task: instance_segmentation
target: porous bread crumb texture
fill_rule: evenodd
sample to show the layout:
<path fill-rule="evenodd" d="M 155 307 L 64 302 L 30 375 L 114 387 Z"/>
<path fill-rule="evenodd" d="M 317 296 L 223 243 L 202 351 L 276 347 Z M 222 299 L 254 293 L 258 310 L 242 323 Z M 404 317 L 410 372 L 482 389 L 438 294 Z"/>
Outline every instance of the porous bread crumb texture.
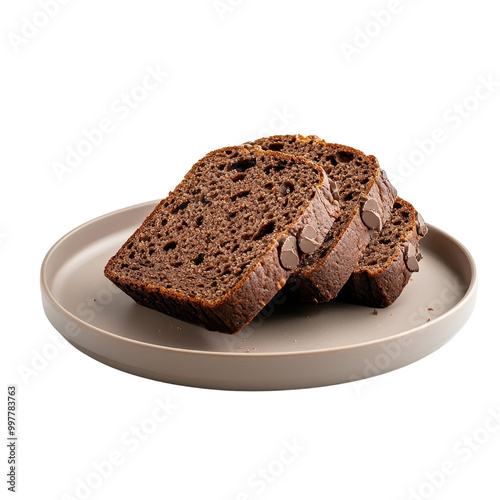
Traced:
<path fill-rule="evenodd" d="M 108 264 L 107 271 L 108 277 L 119 276 L 126 282 L 138 282 L 171 290 L 177 296 L 211 302 L 221 298 L 233 288 L 246 273 L 250 272 L 276 242 L 277 235 L 287 232 L 305 210 L 323 179 L 321 170 L 300 158 L 263 151 L 259 148 L 222 148 L 211 153 L 197 163 L 173 192 L 157 206 L 150 216 Z"/>
<path fill-rule="evenodd" d="M 340 238 L 358 211 L 360 204 L 360 198 L 370 190 L 379 171 L 379 167 L 374 157 L 365 156 L 362 152 L 350 147 L 337 144 L 328 143 L 315 136 L 285 135 L 258 139 L 255 143 L 264 149 L 302 156 L 319 165 L 324 169 L 330 179 L 336 182 L 340 195 L 340 211 L 335 223 L 330 230 L 318 252 L 311 256 L 307 256 L 303 261 L 304 265 L 309 265 L 325 256 Z"/>
<path fill-rule="evenodd" d="M 391 214 L 391 219 L 384 226 L 380 233 L 374 234 L 365 252 L 355 271 L 364 271 L 373 273 L 386 267 L 397 258 L 401 246 L 412 237 L 415 220 L 415 210 L 411 204 L 398 197 L 395 202 Z"/>

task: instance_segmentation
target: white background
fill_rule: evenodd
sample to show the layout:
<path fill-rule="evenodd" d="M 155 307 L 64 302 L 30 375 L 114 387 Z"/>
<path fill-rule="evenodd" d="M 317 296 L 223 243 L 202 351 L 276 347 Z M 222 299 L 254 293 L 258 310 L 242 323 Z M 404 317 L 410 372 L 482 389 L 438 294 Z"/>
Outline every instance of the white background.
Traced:
<path fill-rule="evenodd" d="M 214 499 L 258 498 L 379 499 L 436 498 L 442 499 L 499 498 L 500 433 L 497 426 L 484 433 L 489 414 L 500 411 L 498 347 L 498 246 L 492 241 L 498 218 L 500 84 L 498 10 L 492 1 L 375 0 L 371 1 L 226 0 L 170 1 L 46 1 L 50 17 L 41 9 L 42 0 L 3 1 L 0 13 L 0 121 L 0 222 L 2 382 L 18 384 L 19 477 L 17 499 L 99 498 Z M 269 133 L 313 134 L 375 154 L 404 197 L 412 202 L 428 221 L 458 238 L 473 253 L 479 272 L 479 299 L 470 321 L 449 344 L 416 364 L 369 380 L 362 390 L 354 384 L 305 390 L 263 393 L 227 392 L 182 387 L 142 379 L 105 366 L 69 346 L 44 317 L 39 292 L 39 268 L 44 255 L 57 239 L 83 222 L 116 209 L 165 196 L 196 161 L 209 151 Z M 58 176 L 53 164 L 65 162 L 68 148 L 75 148 L 104 118 L 112 128 L 78 165 Z M 168 398 L 177 409 L 139 444 L 126 441 L 126 435 L 155 415 L 156 398 Z M 137 90 L 149 68 L 163 75 L 155 89 Z M 116 456 L 121 453 L 120 463 L 96 476 L 95 465 Z M 298 450 L 281 465 L 286 442 Z M 140 100 L 124 106 L 121 99 L 132 93 Z M 438 474 L 445 461 L 453 465 L 450 475 Z M 466 442 L 467 436 L 476 436 L 482 443 Z M 265 470 L 270 480 L 255 480 Z M 90 479 L 93 488 L 77 487 Z M 0 458 L 6 470 L 6 447 Z M 440 144 L 428 143 L 436 133 Z"/>

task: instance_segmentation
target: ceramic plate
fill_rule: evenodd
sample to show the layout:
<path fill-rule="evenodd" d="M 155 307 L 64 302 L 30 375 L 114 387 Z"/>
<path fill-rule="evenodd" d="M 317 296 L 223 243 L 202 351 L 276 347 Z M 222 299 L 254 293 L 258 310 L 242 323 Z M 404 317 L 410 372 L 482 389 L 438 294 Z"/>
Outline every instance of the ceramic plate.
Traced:
<path fill-rule="evenodd" d="M 230 335 L 210 332 L 139 305 L 109 282 L 103 275 L 104 265 L 156 205 L 156 201 L 119 210 L 95 219 L 71 231 L 52 247 L 42 263 L 41 285 L 44 310 L 51 323 L 77 349 L 105 364 L 137 375 L 171 383 L 208 388 L 239 390 L 270 390 L 314 387 L 359 380 L 397 369 L 424 357 L 442 346 L 456 334 L 468 319 L 473 309 L 477 290 L 475 265 L 469 253 L 458 241 L 431 225 L 421 244 L 424 259 L 402 294 L 392 306 L 375 312 L 373 308 L 337 302 L 318 305 L 289 303 L 278 295 L 240 334 Z"/>

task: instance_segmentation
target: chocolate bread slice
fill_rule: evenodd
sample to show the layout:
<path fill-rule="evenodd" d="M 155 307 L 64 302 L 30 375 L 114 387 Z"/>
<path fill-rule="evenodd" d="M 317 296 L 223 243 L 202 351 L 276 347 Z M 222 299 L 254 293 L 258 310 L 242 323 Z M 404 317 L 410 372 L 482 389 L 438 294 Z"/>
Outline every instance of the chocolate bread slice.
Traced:
<path fill-rule="evenodd" d="M 410 203 L 398 197 L 394 205 L 390 220 L 378 235 L 374 236 L 366 249 L 363 257 L 339 295 L 343 300 L 373 307 L 386 307 L 393 303 L 399 296 L 408 282 L 413 272 L 417 272 L 422 256 L 419 249 L 419 241 L 427 232 L 427 228 L 423 219 Z"/>
<path fill-rule="evenodd" d="M 333 190 L 340 204 L 340 213 L 318 251 L 304 258 L 295 274 L 295 279 L 299 279 L 298 292 L 301 300 L 320 302 L 326 302 L 336 297 L 351 275 L 375 232 L 380 231 L 383 225 L 389 218 L 396 195 L 396 191 L 387 178 L 374 156 L 367 156 L 360 151 L 343 145 L 328 143 L 315 136 L 304 137 L 300 135 L 279 135 L 260 139 L 254 142 L 265 149 L 304 157 L 323 167 L 332 182 Z"/>
<path fill-rule="evenodd" d="M 306 255 L 321 243 L 332 225 L 338 206 L 332 195 L 328 178 L 322 168 L 304 159 L 275 152 L 266 152 L 256 147 L 230 147 L 211 152 L 192 167 L 183 180 L 167 198 L 161 201 L 143 223 L 110 260 L 105 269 L 105 275 L 138 303 L 186 321 L 201 324 L 208 329 L 228 333 L 236 333 L 253 318 L 285 284 L 287 280 Z"/>

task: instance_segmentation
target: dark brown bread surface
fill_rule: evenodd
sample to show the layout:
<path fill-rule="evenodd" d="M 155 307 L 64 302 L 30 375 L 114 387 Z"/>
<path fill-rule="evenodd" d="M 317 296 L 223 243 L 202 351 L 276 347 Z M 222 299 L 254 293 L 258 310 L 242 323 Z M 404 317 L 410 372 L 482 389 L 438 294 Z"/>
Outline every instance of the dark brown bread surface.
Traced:
<path fill-rule="evenodd" d="M 319 244 L 323 241 L 333 222 L 338 206 L 332 195 L 328 178 L 321 168 L 302 158 L 267 151 L 254 147 L 230 147 L 211 152 L 193 166 L 184 179 L 167 198 L 161 201 L 136 231 L 109 261 L 104 274 L 121 289 L 139 303 L 183 320 L 204 325 L 207 329 L 230 333 L 236 333 L 253 318 L 285 284 L 293 271 L 295 258 L 298 263 L 306 256 L 297 249 L 297 239 L 305 227 L 311 226 Z"/>
<path fill-rule="evenodd" d="M 339 193 L 340 213 L 319 250 L 303 260 L 295 275 L 300 284 L 298 292 L 302 301 L 326 302 L 336 297 L 353 272 L 372 236 L 389 218 L 396 195 L 396 191 L 379 165 L 377 159 L 350 147 L 328 143 L 315 136 L 304 137 L 300 135 L 279 135 L 260 139 L 254 142 L 264 149 L 302 156 L 323 167 L 330 179 L 336 184 Z M 371 209 L 363 212 L 365 203 L 369 200 Z"/>
<path fill-rule="evenodd" d="M 340 299 L 373 307 L 386 307 L 393 303 L 400 295 L 407 284 L 413 272 L 418 271 L 418 262 L 422 257 L 419 247 L 419 240 L 428 232 L 425 223 L 411 204 L 400 198 L 397 198 L 393 208 L 390 221 L 386 224 L 381 232 L 373 237 L 358 265 L 339 295 Z"/>

